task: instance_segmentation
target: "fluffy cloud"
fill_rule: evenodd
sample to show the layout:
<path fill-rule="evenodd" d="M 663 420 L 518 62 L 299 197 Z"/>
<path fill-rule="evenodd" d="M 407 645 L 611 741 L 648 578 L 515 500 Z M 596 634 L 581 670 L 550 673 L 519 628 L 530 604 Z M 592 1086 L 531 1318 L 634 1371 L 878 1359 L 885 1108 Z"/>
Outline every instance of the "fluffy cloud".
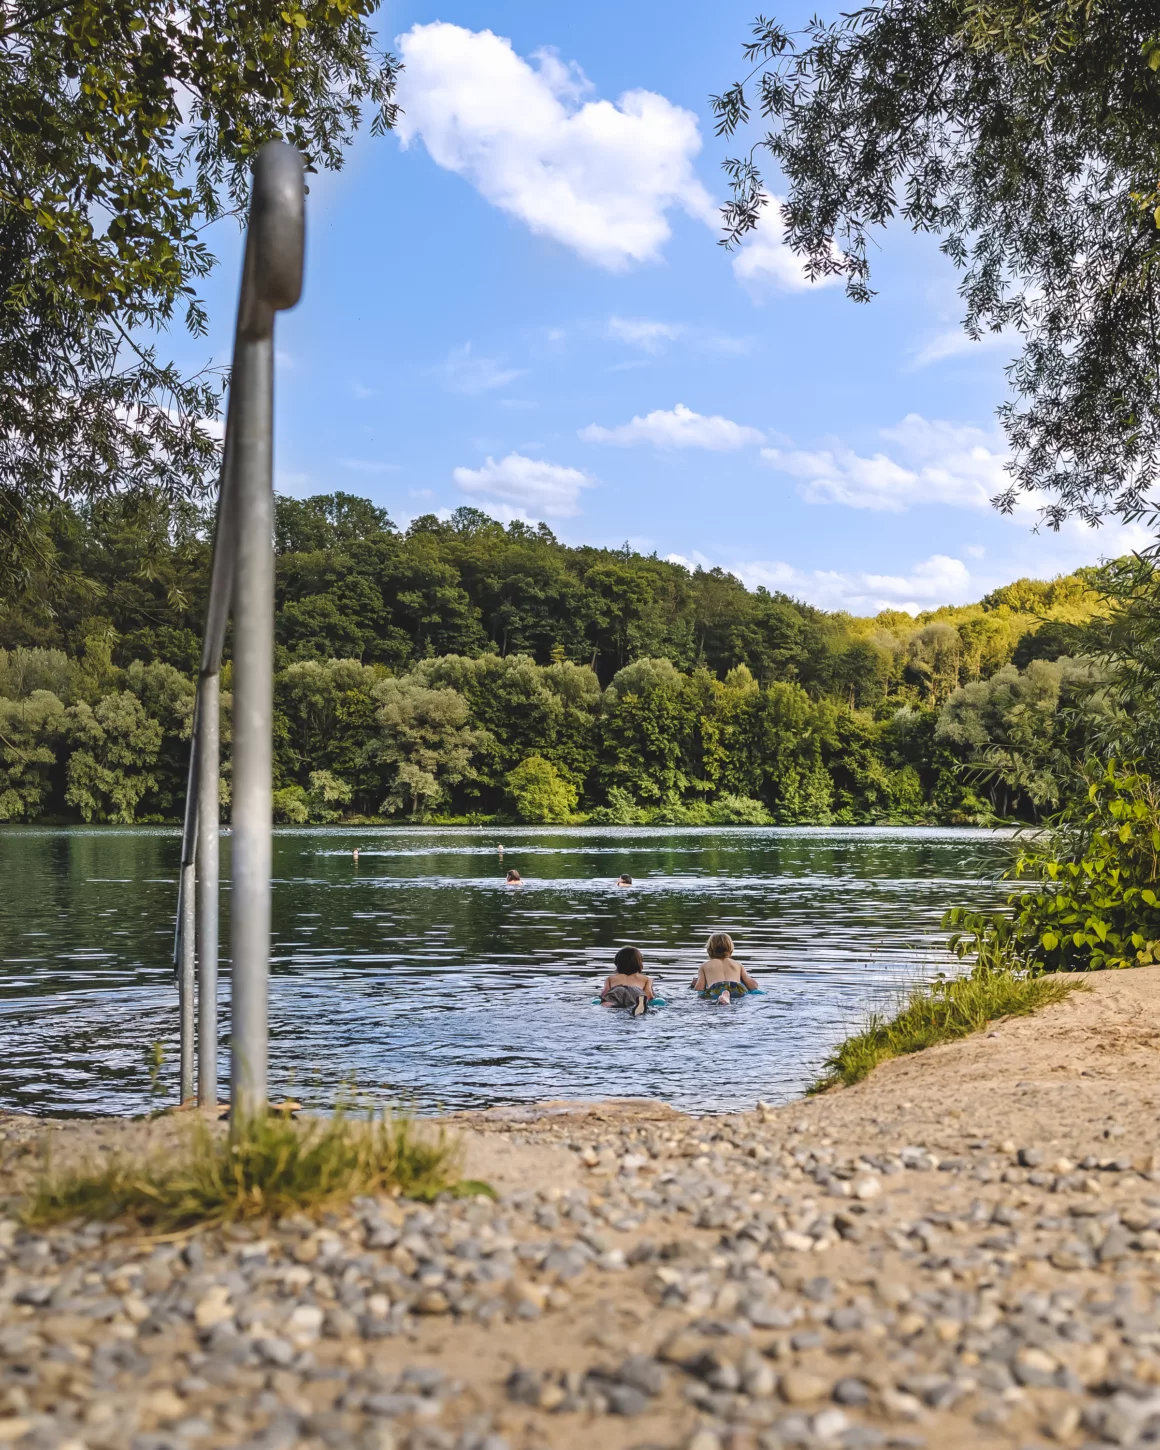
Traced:
<path fill-rule="evenodd" d="M 751 588 L 762 586 L 796 596 L 820 608 L 845 610 L 858 614 L 872 614 L 889 607 L 913 614 L 944 604 L 968 602 L 978 592 L 967 566 L 959 559 L 937 554 L 916 565 L 908 576 L 816 570 L 801 570 L 782 562 L 754 561 L 735 564 L 731 569 Z"/>
<path fill-rule="evenodd" d="M 626 446 L 649 444 L 662 448 L 700 448 L 715 451 L 728 451 L 764 441 L 764 434 L 756 429 L 739 424 L 719 415 L 705 416 L 692 411 L 679 402 L 673 410 L 656 410 L 643 417 L 635 416 L 630 422 L 610 429 L 594 424 L 580 430 L 579 436 L 585 441 Z"/>
<path fill-rule="evenodd" d="M 803 261 L 784 241 L 784 224 L 780 213 L 781 197 L 771 196 L 762 212 L 757 226 L 733 257 L 733 274 L 756 297 L 768 291 L 803 291 L 836 284 L 841 278 L 830 276 L 813 281 L 807 277 Z"/>
<path fill-rule="evenodd" d="M 626 319 L 615 315 L 609 319 L 606 330 L 609 337 L 652 353 L 659 352 L 667 342 L 675 340 L 683 331 L 679 326 L 645 319 Z"/>
<path fill-rule="evenodd" d="M 521 370 L 506 368 L 496 359 L 473 355 L 470 342 L 453 349 L 441 370 L 448 385 L 455 391 L 474 396 L 502 387 L 521 375 Z"/>
<path fill-rule="evenodd" d="M 497 462 L 490 456 L 480 469 L 458 467 L 453 470 L 453 479 L 461 489 L 485 502 L 494 501 L 513 508 L 512 517 L 523 517 L 525 512 L 537 518 L 555 518 L 573 516 L 579 513 L 578 499 L 581 490 L 595 482 L 584 471 L 530 458 L 514 452 Z"/>
<path fill-rule="evenodd" d="M 1016 330 L 1008 329 L 988 333 L 978 340 L 973 339 L 960 327 L 950 327 L 941 332 L 916 351 L 909 365 L 913 371 L 952 358 L 968 356 L 980 356 L 997 351 L 1005 351 L 1010 355 L 1019 351 L 1022 339 Z"/>
<path fill-rule="evenodd" d="M 880 450 L 867 458 L 844 446 L 814 451 L 776 448 L 762 449 L 762 460 L 777 470 L 799 480 L 799 492 L 810 502 L 845 504 L 849 507 L 899 513 L 920 502 L 988 510 L 992 498 L 1008 486 L 1005 445 L 1000 435 L 972 426 L 929 420 L 912 413 L 895 427 L 881 430 L 882 438 L 895 446 L 891 454 Z"/>
<path fill-rule="evenodd" d="M 510 41 L 487 30 L 476 32 L 444 22 L 414 26 L 397 41 L 405 66 L 399 85 L 400 116 L 397 131 L 404 146 L 420 138 L 436 164 L 468 179 L 489 202 L 521 220 L 534 232 L 559 241 L 593 263 L 614 270 L 655 258 L 671 234 L 666 212 L 675 207 L 715 225 L 714 207 L 692 168 L 702 144 L 695 115 L 646 90 L 629 90 L 614 104 L 606 100 L 581 100 L 591 87 L 577 66 L 566 66 L 552 52 L 537 52 L 532 64 L 515 53 Z"/>

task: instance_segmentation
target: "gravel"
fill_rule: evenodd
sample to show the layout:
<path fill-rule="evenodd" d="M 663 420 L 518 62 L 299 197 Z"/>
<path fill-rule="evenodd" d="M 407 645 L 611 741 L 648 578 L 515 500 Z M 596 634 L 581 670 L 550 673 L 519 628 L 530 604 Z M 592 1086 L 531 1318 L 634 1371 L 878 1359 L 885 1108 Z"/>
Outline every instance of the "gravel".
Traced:
<path fill-rule="evenodd" d="M 581 1185 L 528 1187 L 496 1201 L 358 1199 L 347 1212 L 167 1240 L 146 1240 L 122 1225 L 67 1225 L 39 1232 L 0 1218 L 0 1446 L 26 1450 L 199 1450 L 352 1447 L 356 1450 L 538 1450 L 596 1444 L 616 1450 L 852 1450 L 962 1443 L 1144 1447 L 1160 1443 L 1160 1179 L 1148 1154 L 1121 1139 L 1115 1158 L 1074 1145 L 1004 1142 L 951 1130 L 923 1143 L 886 1125 L 871 1141 L 828 1136 L 820 1114 L 800 1127 L 789 1109 L 702 1120 L 659 1112 L 489 1124 L 487 1131 L 571 1150 Z"/>

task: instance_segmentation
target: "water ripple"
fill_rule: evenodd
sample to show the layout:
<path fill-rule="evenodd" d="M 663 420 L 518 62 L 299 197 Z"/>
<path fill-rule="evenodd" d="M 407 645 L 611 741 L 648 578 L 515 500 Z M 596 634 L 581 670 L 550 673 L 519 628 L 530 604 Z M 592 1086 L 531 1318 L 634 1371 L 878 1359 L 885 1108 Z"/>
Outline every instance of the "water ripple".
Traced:
<path fill-rule="evenodd" d="M 277 832 L 271 991 L 271 1089 L 322 1106 L 351 1084 L 430 1110 L 561 1097 L 658 1096 L 681 1107 L 715 1110 L 799 1093 L 827 1051 L 868 1010 L 905 985 L 949 967 L 939 920 L 950 904 L 994 902 L 1010 849 L 1005 834 L 951 829 L 803 828 L 377 829 L 332 827 Z M 0 1105 L 36 1112 L 140 1113 L 176 1094 L 176 1005 L 170 954 L 179 841 L 172 829 L 57 829 L 0 827 L 0 1021 Z M 724 928 L 734 935 L 739 956 L 763 980 L 764 994 L 728 1010 L 701 1003 L 687 990 L 706 936 Z M 591 1005 L 617 946 L 638 945 L 670 1005 L 639 1021 Z M 228 961 L 220 998 L 222 1082 L 228 1077 Z M 506 887 L 502 874 L 513 865 L 526 876 L 521 888 Z M 228 941 L 229 879 L 222 894 L 223 939 Z M 636 878 L 628 891 L 612 884 L 623 866 Z"/>

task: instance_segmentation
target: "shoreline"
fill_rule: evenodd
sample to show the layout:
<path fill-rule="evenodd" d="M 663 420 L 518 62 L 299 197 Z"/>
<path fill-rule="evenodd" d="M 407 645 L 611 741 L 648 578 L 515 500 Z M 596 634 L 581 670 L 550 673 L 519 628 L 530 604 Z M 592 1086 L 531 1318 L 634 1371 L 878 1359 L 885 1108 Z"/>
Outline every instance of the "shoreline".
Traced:
<path fill-rule="evenodd" d="M 652 1102 L 558 1103 L 457 1114 L 445 1121 L 464 1136 L 466 1176 L 492 1181 L 500 1201 L 360 1200 L 348 1211 L 159 1240 L 99 1224 L 30 1231 L 0 1217 L 0 1445 L 64 1450 L 291 1450 L 591 1450 L 758 1450 L 1038 1444 L 1130 1443 L 1160 1421 L 1160 1085 L 1160 967 L 1091 976 L 1092 992 L 951 1044 L 885 1063 L 861 1084 L 779 1107 L 729 1115 L 691 1116 Z M 0 1178 L 6 1193 L 28 1181 L 45 1141 L 59 1164 L 88 1137 L 160 1152 L 188 1120 L 33 1120 L 0 1115 Z"/>

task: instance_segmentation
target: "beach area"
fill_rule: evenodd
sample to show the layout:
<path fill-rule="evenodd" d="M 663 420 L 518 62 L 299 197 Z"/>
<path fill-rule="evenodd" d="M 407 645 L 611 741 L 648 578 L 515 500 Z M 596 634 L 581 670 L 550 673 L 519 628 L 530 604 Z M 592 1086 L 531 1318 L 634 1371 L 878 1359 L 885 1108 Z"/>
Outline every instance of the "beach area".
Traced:
<path fill-rule="evenodd" d="M 445 1126 L 462 1137 L 465 1175 L 488 1182 L 497 1195 L 419 1204 L 396 1197 L 358 1199 L 341 1212 L 152 1238 L 122 1223 L 25 1228 L 17 1210 L 49 1155 L 54 1169 L 106 1157 L 165 1153 L 189 1130 L 182 1114 L 141 1122 L 0 1117 L 0 1445 L 26 1450 L 339 1450 L 778 1450 L 782 1447 L 1149 1445 L 1160 1433 L 1160 1084 L 1157 1079 L 1160 968 L 1095 975 L 1065 1002 L 958 1042 L 885 1064 L 860 1085 L 776 1108 L 712 1115 L 683 1114 L 654 1102 L 550 1103 L 452 1115 Z"/>

